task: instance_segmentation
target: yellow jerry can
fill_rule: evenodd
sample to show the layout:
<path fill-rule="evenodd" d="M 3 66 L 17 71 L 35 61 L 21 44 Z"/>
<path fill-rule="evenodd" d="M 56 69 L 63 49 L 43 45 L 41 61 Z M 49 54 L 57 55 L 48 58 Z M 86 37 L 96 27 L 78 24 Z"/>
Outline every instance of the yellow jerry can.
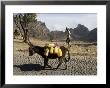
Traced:
<path fill-rule="evenodd" d="M 58 52 L 59 47 L 56 46 L 54 50 L 54 53 L 57 54 Z"/>
<path fill-rule="evenodd" d="M 59 47 L 58 52 L 58 56 L 62 56 L 62 51 Z"/>
<path fill-rule="evenodd" d="M 50 47 L 50 54 L 53 54 L 54 48 L 52 47 Z"/>

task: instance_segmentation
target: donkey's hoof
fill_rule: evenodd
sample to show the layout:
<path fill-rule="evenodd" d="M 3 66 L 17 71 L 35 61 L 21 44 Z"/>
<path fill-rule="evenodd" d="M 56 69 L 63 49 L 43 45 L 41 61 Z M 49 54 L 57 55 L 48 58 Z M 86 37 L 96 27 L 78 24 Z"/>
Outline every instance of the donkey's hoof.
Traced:
<path fill-rule="evenodd" d="M 43 65 L 42 70 L 45 70 L 45 67 Z"/>

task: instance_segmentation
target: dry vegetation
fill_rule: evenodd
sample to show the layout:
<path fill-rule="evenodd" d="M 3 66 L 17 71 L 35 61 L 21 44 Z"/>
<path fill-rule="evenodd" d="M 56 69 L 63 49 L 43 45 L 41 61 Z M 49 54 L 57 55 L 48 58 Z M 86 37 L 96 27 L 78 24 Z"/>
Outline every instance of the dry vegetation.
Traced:
<path fill-rule="evenodd" d="M 22 40 L 14 39 L 14 54 L 13 65 L 14 69 L 13 71 L 14 73 L 12 74 L 17 75 L 97 75 L 97 46 L 95 45 L 90 44 L 90 45 L 86 43 L 86 45 L 84 42 L 80 42 L 80 45 L 75 44 L 78 42 L 75 42 L 71 43 L 70 53 L 71 57 L 70 61 L 68 62 L 67 63 L 67 70 L 60 70 L 65 67 L 63 63 L 60 67 L 61 69 L 53 70 L 45 69 L 47 70 L 42 70 L 43 62 L 44 61 L 42 57 L 37 54 L 33 55 L 34 56 L 29 56 L 28 53 L 28 48 L 29 46 L 25 43 L 22 42 Z M 31 42 L 35 45 L 43 46 L 47 43 L 49 43 L 48 41 L 44 41 L 33 39 L 31 39 Z M 59 61 L 51 59 L 53 60 L 49 60 L 49 64 L 53 67 L 56 67 L 58 63 L 58 62 Z M 63 42 L 56 42 L 60 45 L 65 45 L 63 46 L 67 47 L 65 43 Z"/>

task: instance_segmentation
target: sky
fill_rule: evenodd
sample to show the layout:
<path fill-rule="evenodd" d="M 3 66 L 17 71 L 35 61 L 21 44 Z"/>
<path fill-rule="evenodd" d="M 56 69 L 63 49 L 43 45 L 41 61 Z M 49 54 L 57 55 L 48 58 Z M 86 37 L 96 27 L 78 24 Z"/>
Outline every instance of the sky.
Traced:
<path fill-rule="evenodd" d="M 61 31 L 65 31 L 66 27 L 70 28 L 74 28 L 77 27 L 78 23 L 79 24 L 85 25 L 89 30 L 91 30 L 97 27 L 97 14 L 95 13 L 83 13 L 85 14 L 81 13 L 41 13 L 37 14 L 37 20 L 40 21 L 45 22 L 45 23 L 47 27 L 50 31 L 57 30 Z"/>

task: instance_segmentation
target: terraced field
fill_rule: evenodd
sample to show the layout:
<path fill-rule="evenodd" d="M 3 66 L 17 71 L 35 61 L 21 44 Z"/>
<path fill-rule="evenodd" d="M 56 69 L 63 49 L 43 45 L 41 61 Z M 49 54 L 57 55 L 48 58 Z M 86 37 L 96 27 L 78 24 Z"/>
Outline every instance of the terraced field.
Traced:
<path fill-rule="evenodd" d="M 13 68 L 13 74 L 16 75 L 97 75 L 97 47 L 96 45 L 88 44 L 84 44 L 82 43 L 78 45 L 73 43 L 71 43 L 70 53 L 71 57 L 70 61 L 68 62 L 67 63 L 67 69 L 65 70 L 61 70 L 66 66 L 63 64 L 61 65 L 59 69 L 55 70 L 50 70 L 52 69 L 47 68 L 44 70 L 42 69 L 43 65 L 44 58 L 43 58 L 37 54 L 33 55 L 34 56 L 29 56 L 28 53 L 28 48 L 29 46 L 21 41 L 22 40 L 14 40 L 14 51 L 13 66 L 14 70 Z M 31 40 L 34 45 L 38 45 L 43 46 L 47 43 L 49 43 L 48 41 L 44 41 L 36 40 L 32 39 L 34 40 Z M 54 69 L 58 64 L 57 58 L 56 60 L 52 59 L 51 60 L 50 58 L 49 63 Z M 65 42 L 56 42 L 60 45 L 64 45 L 66 47 L 67 47 L 66 44 L 63 43 Z"/>

